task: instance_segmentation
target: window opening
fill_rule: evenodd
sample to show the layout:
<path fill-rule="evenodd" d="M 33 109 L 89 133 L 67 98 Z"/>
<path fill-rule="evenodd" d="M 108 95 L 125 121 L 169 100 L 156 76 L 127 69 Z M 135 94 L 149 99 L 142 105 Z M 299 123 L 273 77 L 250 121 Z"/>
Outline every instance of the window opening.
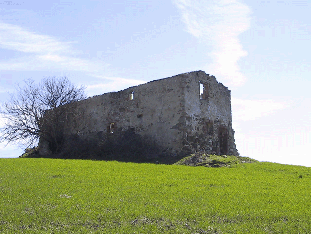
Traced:
<path fill-rule="evenodd" d="M 208 97 L 208 95 L 207 84 L 201 83 L 201 82 L 199 83 L 200 87 L 200 99 L 207 99 Z"/>
<path fill-rule="evenodd" d="M 204 87 L 202 83 L 200 83 L 200 99 L 203 99 Z"/>
<path fill-rule="evenodd" d="M 129 96 L 129 100 L 134 100 L 134 92 L 131 92 Z"/>

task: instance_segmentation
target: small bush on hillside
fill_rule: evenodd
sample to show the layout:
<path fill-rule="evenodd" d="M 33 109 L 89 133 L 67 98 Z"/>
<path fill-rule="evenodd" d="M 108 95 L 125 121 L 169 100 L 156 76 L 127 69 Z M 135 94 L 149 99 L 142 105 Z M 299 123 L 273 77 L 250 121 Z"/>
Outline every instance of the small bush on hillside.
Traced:
<path fill-rule="evenodd" d="M 237 156 L 233 156 L 221 155 L 222 156 L 216 155 L 210 155 L 197 152 L 199 153 L 191 154 L 190 156 L 186 157 L 175 163 L 175 165 L 182 165 L 195 166 L 216 167 L 228 167 L 242 163 L 250 163 L 259 162 L 256 160 L 252 159 L 248 157 Z"/>
<path fill-rule="evenodd" d="M 22 158 L 36 158 L 40 157 L 38 147 L 34 147 L 32 148 L 26 148 L 24 152 L 21 156 L 18 157 Z"/>

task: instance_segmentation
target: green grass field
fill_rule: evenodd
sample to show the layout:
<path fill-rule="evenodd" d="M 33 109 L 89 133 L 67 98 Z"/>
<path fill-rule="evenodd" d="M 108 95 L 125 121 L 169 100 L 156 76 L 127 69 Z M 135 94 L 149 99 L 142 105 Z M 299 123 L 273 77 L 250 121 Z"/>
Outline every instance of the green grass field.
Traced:
<path fill-rule="evenodd" d="M 311 233 L 311 168 L 270 163 L 250 163 L 240 164 L 229 168 L 225 167 L 216 168 L 173 165 L 140 164 L 83 160 L 70 160 L 30 158 L 21 158 L 17 159 L 0 159 L 0 233 Z"/>

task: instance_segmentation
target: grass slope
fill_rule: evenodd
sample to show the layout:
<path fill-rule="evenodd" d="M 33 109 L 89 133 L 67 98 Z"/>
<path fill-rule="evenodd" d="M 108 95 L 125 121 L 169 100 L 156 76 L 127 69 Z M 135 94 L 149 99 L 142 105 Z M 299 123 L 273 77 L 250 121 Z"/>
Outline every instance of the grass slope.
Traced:
<path fill-rule="evenodd" d="M 311 168 L 270 163 L 247 163 L 228 168 L 191 167 L 176 165 L 164 165 L 142 164 L 81 160 L 41 159 L 22 158 L 18 159 L 0 159 L 0 233 L 311 233 L 311 201 L 310 196 Z"/>

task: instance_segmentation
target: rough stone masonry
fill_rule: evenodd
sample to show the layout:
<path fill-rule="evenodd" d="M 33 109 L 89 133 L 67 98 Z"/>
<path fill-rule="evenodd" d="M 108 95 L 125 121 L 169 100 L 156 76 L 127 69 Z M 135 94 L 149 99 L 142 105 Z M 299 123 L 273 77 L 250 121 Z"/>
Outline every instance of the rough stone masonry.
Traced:
<path fill-rule="evenodd" d="M 199 151 L 203 151 L 209 154 L 226 155 L 239 155 L 236 148 L 232 126 L 231 99 L 231 92 L 222 84 L 217 82 L 216 78 L 202 71 L 196 71 L 177 75 L 172 77 L 156 80 L 140 85 L 131 87 L 121 91 L 107 93 L 70 104 L 75 108 L 62 120 L 65 124 L 63 129 L 65 138 L 73 134 L 85 139 L 95 136 L 106 140 L 108 136 L 118 135 L 130 131 L 154 142 L 157 146 L 157 153 L 169 155 L 185 155 Z M 49 144 L 41 138 L 39 146 L 41 154 L 49 153 Z"/>

